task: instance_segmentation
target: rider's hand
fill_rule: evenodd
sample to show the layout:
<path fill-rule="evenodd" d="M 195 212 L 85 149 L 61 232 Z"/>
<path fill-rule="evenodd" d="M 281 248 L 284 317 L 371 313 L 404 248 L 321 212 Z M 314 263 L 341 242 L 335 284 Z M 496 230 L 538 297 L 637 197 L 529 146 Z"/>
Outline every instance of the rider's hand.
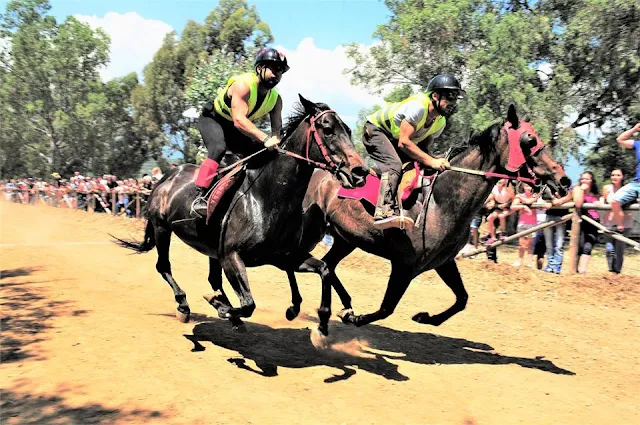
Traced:
<path fill-rule="evenodd" d="M 264 144 L 264 146 L 269 149 L 272 150 L 276 148 L 280 142 L 280 141 L 277 137 L 273 136 L 272 135 Z"/>
<path fill-rule="evenodd" d="M 450 167 L 449 161 L 445 158 L 443 158 L 433 159 L 431 167 L 437 170 L 442 171 L 443 171 Z"/>
<path fill-rule="evenodd" d="M 637 123 L 634 127 L 634 129 L 636 132 L 640 132 L 640 123 Z"/>

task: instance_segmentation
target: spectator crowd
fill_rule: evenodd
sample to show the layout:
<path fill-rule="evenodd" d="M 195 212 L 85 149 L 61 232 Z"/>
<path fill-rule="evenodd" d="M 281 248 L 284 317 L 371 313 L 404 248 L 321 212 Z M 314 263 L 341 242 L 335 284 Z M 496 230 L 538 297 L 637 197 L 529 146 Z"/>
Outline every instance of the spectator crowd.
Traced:
<path fill-rule="evenodd" d="M 52 173 L 48 179 L 26 177 L 0 181 L 0 189 L 8 201 L 21 203 L 32 204 L 42 202 L 52 205 L 76 209 L 86 210 L 90 208 L 95 212 L 105 212 L 133 217 L 145 204 L 151 191 L 163 175 L 159 167 L 154 167 L 150 174 L 145 174 L 139 178 L 127 178 L 119 179 L 116 175 L 84 176 L 77 171 L 67 178 L 63 177 L 58 173 Z M 139 201 L 136 206 L 136 198 Z"/>

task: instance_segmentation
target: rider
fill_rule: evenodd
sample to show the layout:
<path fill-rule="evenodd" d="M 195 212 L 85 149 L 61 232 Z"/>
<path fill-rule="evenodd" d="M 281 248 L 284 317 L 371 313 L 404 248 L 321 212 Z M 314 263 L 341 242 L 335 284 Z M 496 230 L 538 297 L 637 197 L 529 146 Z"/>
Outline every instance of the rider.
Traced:
<path fill-rule="evenodd" d="M 413 220 L 408 217 L 400 217 L 397 196 L 397 191 L 402 169 L 402 162 L 415 161 L 434 169 L 441 171 L 450 166 L 446 158 L 434 158 L 421 149 L 418 144 L 426 148 L 432 140 L 440 136 L 446 125 L 446 119 L 454 113 L 458 101 L 465 93 L 457 79 L 451 74 L 441 74 L 436 76 L 429 82 L 426 92 L 414 95 L 400 102 L 390 104 L 367 117 L 363 132 L 363 142 L 369 154 L 379 167 L 381 173 L 381 183 L 374 218 L 374 226 L 383 229 L 392 227 L 401 228 L 409 228 L 413 226 Z"/>
<path fill-rule="evenodd" d="M 255 71 L 230 77 L 224 88 L 219 90 L 213 104 L 207 102 L 198 121 L 198 128 L 208 151 L 207 157 L 201 165 L 195 183 L 198 193 L 192 204 L 191 213 L 193 217 L 200 218 L 206 216 L 207 204 L 206 193 L 215 176 L 221 159 L 227 149 L 238 151 L 241 146 L 261 142 L 266 148 L 273 149 L 279 145 L 282 125 L 282 99 L 274 88 L 289 69 L 285 55 L 274 48 L 264 48 L 258 53 L 254 63 Z M 253 121 L 268 114 L 270 119 L 271 133 L 267 134 L 256 126 Z"/>

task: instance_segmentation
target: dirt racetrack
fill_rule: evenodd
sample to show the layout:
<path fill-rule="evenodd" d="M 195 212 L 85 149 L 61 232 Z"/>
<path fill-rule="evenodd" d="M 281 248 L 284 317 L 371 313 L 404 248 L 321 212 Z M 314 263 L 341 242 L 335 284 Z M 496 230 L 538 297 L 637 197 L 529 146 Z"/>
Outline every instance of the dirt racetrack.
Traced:
<path fill-rule="evenodd" d="M 315 351 L 310 342 L 308 328 L 314 327 L 321 286 L 316 276 L 298 275 L 304 301 L 302 317 L 288 323 L 283 315 L 290 301 L 286 275 L 271 266 L 248 270 L 258 308 L 247 324 L 248 333 L 235 333 L 200 296 L 209 290 L 206 258 L 174 239 L 171 255 L 174 275 L 186 292 L 193 312 L 191 323 L 183 324 L 174 319 L 175 305 L 170 288 L 155 271 L 156 253 L 135 255 L 109 242 L 108 232 L 121 237 L 142 237 L 142 223 L 137 221 L 81 212 L 0 202 L 0 250 L 2 301 L 1 424 L 562 424 L 640 424 L 640 256 L 628 255 L 623 276 L 609 276 L 600 245 L 587 277 L 557 275 L 510 267 L 514 253 L 501 248 L 499 265 L 480 259 L 458 261 L 470 298 L 467 309 L 436 329 L 409 320 L 419 311 L 440 312 L 453 302 L 453 295 L 432 271 L 415 280 L 392 317 L 364 328 L 349 327 L 334 319 L 330 326 L 332 351 Z M 372 312 L 380 304 L 389 270 L 386 262 L 357 250 L 337 271 L 353 297 L 356 313 Z M 340 306 L 334 295 L 334 312 Z"/>

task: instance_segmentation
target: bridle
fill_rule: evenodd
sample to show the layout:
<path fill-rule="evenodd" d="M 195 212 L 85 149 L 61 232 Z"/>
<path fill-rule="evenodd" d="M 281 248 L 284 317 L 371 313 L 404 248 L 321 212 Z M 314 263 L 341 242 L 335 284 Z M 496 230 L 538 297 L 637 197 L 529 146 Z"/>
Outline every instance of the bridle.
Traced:
<path fill-rule="evenodd" d="M 330 171 L 335 173 L 339 170 L 339 166 L 330 158 L 327 147 L 322 140 L 319 134 L 316 126 L 316 122 L 319 118 L 328 113 L 337 113 L 331 109 L 322 111 L 318 114 L 310 117 L 310 124 L 306 134 L 306 156 L 304 157 L 298 154 L 286 150 L 280 147 L 277 148 L 278 153 L 306 161 L 306 162 L 315 166 L 316 167 Z M 318 146 L 326 162 L 324 163 L 310 159 L 309 155 L 312 137 Z"/>

